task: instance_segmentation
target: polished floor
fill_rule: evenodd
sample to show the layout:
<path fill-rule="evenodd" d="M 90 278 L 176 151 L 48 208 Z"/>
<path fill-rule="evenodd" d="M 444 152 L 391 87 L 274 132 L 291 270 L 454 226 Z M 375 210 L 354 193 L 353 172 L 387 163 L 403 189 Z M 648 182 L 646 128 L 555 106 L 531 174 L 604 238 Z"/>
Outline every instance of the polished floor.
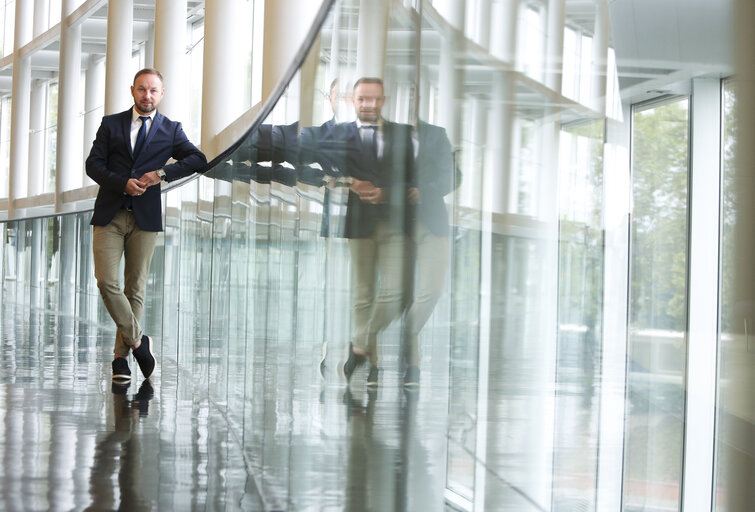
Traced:
<path fill-rule="evenodd" d="M 265 396 L 244 399 L 245 412 L 235 411 L 230 389 L 225 401 L 217 399 L 205 378 L 198 378 L 170 358 L 158 358 L 158 369 L 150 381 L 143 381 L 131 359 L 135 380 L 125 389 L 112 386 L 110 372 L 113 328 L 75 318 L 6 303 L 2 305 L 0 360 L 0 510 L 355 510 L 392 510 L 433 511 L 446 509 L 443 492 L 446 486 L 448 394 L 442 371 L 436 379 L 432 363 L 424 365 L 421 390 L 408 394 L 400 384 L 398 369 L 385 368 L 378 391 L 368 391 L 359 369 L 349 389 L 333 372 L 320 381 L 315 360 L 280 362 L 268 367 L 263 378 L 276 380 L 276 386 L 265 386 Z M 335 357 L 330 354 L 327 371 L 334 372 Z"/>

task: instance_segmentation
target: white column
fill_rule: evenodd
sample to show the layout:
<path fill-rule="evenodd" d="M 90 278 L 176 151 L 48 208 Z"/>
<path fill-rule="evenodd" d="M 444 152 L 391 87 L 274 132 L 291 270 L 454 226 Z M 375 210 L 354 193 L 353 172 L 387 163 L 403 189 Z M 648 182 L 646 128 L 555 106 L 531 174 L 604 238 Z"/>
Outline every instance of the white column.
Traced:
<path fill-rule="evenodd" d="M 81 70 L 81 28 L 79 24 L 71 26 L 66 22 L 68 17 L 75 9 L 77 4 L 75 0 L 64 0 L 62 4 L 59 62 L 58 119 L 56 154 L 56 184 L 55 205 L 57 213 L 63 210 L 61 196 L 62 192 L 82 187 L 84 170 L 81 165 L 81 135 L 79 119 L 79 106 Z"/>
<path fill-rule="evenodd" d="M 490 43 L 491 25 L 491 9 L 492 0 L 479 0 L 475 5 L 474 19 L 475 27 L 473 38 L 481 47 L 486 49 L 489 48 Z"/>
<path fill-rule="evenodd" d="M 94 55 L 90 55 L 85 74 L 85 78 L 84 121 L 82 155 L 88 155 L 91 149 L 104 112 L 104 98 L 102 94 L 105 77 L 105 62 L 102 57 Z M 88 176 L 84 175 L 84 186 L 90 185 L 94 183 Z"/>
<path fill-rule="evenodd" d="M 497 213 L 513 213 L 515 209 L 517 193 L 516 177 L 511 165 L 512 143 L 514 136 L 514 122 L 515 82 L 513 72 L 503 70 L 497 76 L 493 83 L 491 113 L 492 121 L 488 138 L 488 146 L 491 152 L 490 164 L 486 170 L 484 190 L 488 191 L 488 196 L 483 198 L 487 209 Z M 491 52 L 507 62 L 515 65 L 519 1 L 515 0 L 504 0 L 493 5 L 492 22 L 500 35 L 491 42 Z"/>
<path fill-rule="evenodd" d="M 593 39 L 592 74 L 592 83 L 591 92 L 592 108 L 603 115 L 606 109 L 607 66 L 608 54 L 608 43 L 610 28 L 609 12 L 606 0 L 598 0 L 595 6 L 595 27 Z"/>
<path fill-rule="evenodd" d="M 107 36 L 106 69 L 105 114 L 116 113 L 127 109 L 134 103 L 130 93 L 130 86 L 133 82 L 133 77 L 137 70 L 132 69 L 131 59 L 132 51 L 133 0 L 109 0 L 108 5 Z"/>
<path fill-rule="evenodd" d="M 160 71 L 164 78 L 166 93 L 159 107 L 161 112 L 171 118 L 177 120 L 187 119 L 189 113 L 185 93 L 186 88 L 184 84 L 188 83 L 188 68 L 186 61 L 187 30 L 186 25 L 187 0 L 157 0 L 155 13 L 154 36 L 154 67 Z"/>
<path fill-rule="evenodd" d="M 697 78 L 693 80 L 692 109 L 691 182 L 689 203 L 693 205 L 690 216 L 689 327 L 687 352 L 686 387 L 687 393 L 685 430 L 682 510 L 691 510 L 701 503 L 711 503 L 714 462 L 715 416 L 717 347 L 713 340 L 717 339 L 718 325 L 718 307 L 719 273 L 711 270 L 718 268 L 719 256 L 719 244 L 710 242 L 719 238 L 720 158 L 720 79 Z"/>
<path fill-rule="evenodd" d="M 549 0 L 547 11 L 546 63 L 545 70 L 545 84 L 550 88 L 560 94 L 562 89 L 562 75 L 564 44 L 565 4 L 565 0 Z"/>
<path fill-rule="evenodd" d="M 454 0 L 446 6 L 445 14 L 447 21 L 458 30 L 441 41 L 441 48 L 439 66 L 438 89 L 439 101 L 438 124 L 445 128 L 453 148 L 457 149 L 460 145 L 460 127 L 461 95 L 463 75 L 456 67 L 456 55 L 463 42 L 463 29 L 465 21 L 465 3 L 460 0 Z"/>
<path fill-rule="evenodd" d="M 37 37 L 43 33 L 48 29 L 49 11 L 49 0 L 34 0 L 34 9 L 33 32 L 33 37 Z"/>
<path fill-rule="evenodd" d="M 233 52 L 238 49 L 234 42 L 234 26 L 237 15 L 241 10 L 240 0 L 207 0 L 205 5 L 204 46 L 203 67 L 201 145 L 209 160 L 218 154 L 222 148 L 216 148 L 215 137 L 239 115 L 240 111 L 241 91 L 240 87 L 248 71 L 238 64 L 240 58 Z M 266 1 L 266 9 L 270 3 Z"/>
<path fill-rule="evenodd" d="M 144 49 L 144 68 L 156 68 L 155 63 L 154 55 L 155 47 L 155 28 L 156 28 L 154 23 L 149 23 L 147 34 L 147 38 L 145 42 Z M 185 22 L 185 13 L 180 19 Z M 157 5 L 156 7 L 156 13 L 157 11 Z"/>
<path fill-rule="evenodd" d="M 493 4 L 491 10 L 491 23 L 495 30 L 490 37 L 490 50 L 491 54 L 512 65 L 516 65 L 516 51 L 519 5 L 519 0 L 500 0 Z"/>
<path fill-rule="evenodd" d="M 15 20 L 12 88 L 11 136 L 8 211 L 9 218 L 13 218 L 15 213 L 14 200 L 27 196 L 29 135 L 30 94 L 31 78 L 31 65 L 29 56 L 21 58 L 19 50 L 31 40 L 32 30 L 33 3 L 16 1 Z"/>
<path fill-rule="evenodd" d="M 264 27 L 264 43 L 262 89 L 262 102 L 266 101 L 268 97 L 292 62 L 304 39 L 310 29 L 321 4 L 320 0 L 277 0 L 273 2 L 265 2 Z M 370 3 L 380 4 L 383 0 L 371 0 Z"/>
<path fill-rule="evenodd" d="M 539 197 L 538 202 L 538 217 L 547 220 L 555 219 L 558 194 L 557 190 L 560 140 L 560 107 L 556 105 L 550 105 L 546 112 L 542 126 L 543 148 L 542 174 L 538 180 Z M 547 11 L 546 34 L 546 48 L 544 78 L 545 84 L 559 95 L 562 89 L 563 44 L 565 16 L 565 0 L 549 0 Z"/>
<path fill-rule="evenodd" d="M 387 0 L 360 0 L 358 28 L 357 35 L 357 79 L 366 76 L 383 78 L 384 70 L 389 6 Z"/>
<path fill-rule="evenodd" d="M 46 102 L 47 91 L 46 82 L 41 80 L 34 80 L 32 84 L 30 98 L 30 118 L 28 174 L 28 191 L 30 196 L 41 195 L 44 191 L 45 136 Z"/>

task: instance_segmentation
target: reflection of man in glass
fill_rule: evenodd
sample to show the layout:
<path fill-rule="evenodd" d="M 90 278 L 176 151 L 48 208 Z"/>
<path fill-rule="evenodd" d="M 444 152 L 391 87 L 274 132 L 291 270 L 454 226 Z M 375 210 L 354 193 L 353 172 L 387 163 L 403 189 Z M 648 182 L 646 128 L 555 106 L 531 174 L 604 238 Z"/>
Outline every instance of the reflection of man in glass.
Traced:
<path fill-rule="evenodd" d="M 407 177 L 413 165 L 411 127 L 390 122 L 382 118 L 381 111 L 385 101 L 382 79 L 374 78 L 361 78 L 354 85 L 352 102 L 357 116 L 357 121 L 337 125 L 333 131 L 333 138 L 343 142 L 339 165 L 349 177 L 349 190 L 343 236 L 349 239 L 352 279 L 352 296 L 355 331 L 346 362 L 343 367 L 344 376 L 349 380 L 354 370 L 369 358 L 371 364 L 367 385 L 375 387 L 378 383 L 377 335 L 401 314 L 403 298 L 404 265 L 407 242 Z"/>
<path fill-rule="evenodd" d="M 414 206 L 416 218 L 411 230 L 411 237 L 414 247 L 416 262 L 414 270 L 415 280 L 410 280 L 414 287 L 410 295 L 412 299 L 406 311 L 405 360 L 407 367 L 404 378 L 405 385 L 411 387 L 420 384 L 418 335 L 429 318 L 443 290 L 448 262 L 448 241 L 449 225 L 444 196 L 454 190 L 458 179 L 456 166 L 450 143 L 443 128 L 420 121 L 413 136 L 416 156 L 414 175 L 409 190 L 409 203 Z"/>

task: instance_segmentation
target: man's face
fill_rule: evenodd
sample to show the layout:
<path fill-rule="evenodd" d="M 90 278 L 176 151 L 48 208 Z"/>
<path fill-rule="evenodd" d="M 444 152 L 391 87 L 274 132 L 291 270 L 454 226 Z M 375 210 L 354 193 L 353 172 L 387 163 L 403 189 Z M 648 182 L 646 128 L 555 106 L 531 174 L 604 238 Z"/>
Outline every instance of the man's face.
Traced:
<path fill-rule="evenodd" d="M 136 110 L 141 115 L 148 115 L 156 109 L 164 94 L 164 90 L 162 82 L 158 76 L 153 74 L 141 74 L 135 81 L 133 86 L 131 86 L 131 92 L 133 97 Z"/>
<path fill-rule="evenodd" d="M 357 117 L 361 122 L 370 123 L 377 123 L 385 100 L 383 93 L 383 89 L 381 84 L 367 83 L 360 83 L 354 90 L 354 95 L 352 100 Z"/>

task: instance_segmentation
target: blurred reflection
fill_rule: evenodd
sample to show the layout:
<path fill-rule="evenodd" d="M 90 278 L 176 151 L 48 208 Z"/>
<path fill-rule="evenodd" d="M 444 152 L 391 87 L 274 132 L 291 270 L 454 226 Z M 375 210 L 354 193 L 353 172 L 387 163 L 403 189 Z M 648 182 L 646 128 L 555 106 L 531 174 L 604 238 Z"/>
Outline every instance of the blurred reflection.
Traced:
<path fill-rule="evenodd" d="M 403 362 L 406 368 L 404 383 L 409 386 L 419 385 L 419 357 L 418 336 L 432 313 L 445 285 L 449 255 L 449 223 L 444 197 L 456 188 L 461 178 L 444 128 L 420 121 L 416 127 L 387 120 L 382 113 L 386 100 L 382 79 L 364 76 L 356 81 L 349 96 L 343 95 L 338 79 L 332 80 L 327 98 L 333 116 L 319 126 L 301 127 L 298 121 L 284 126 L 264 124 L 245 140 L 224 166 L 218 166 L 216 178 L 267 183 L 274 181 L 288 185 L 297 182 L 324 188 L 321 234 L 325 237 L 346 238 L 349 242 L 354 330 L 343 372 L 348 381 L 356 368 L 370 361 L 368 385 L 376 386 L 379 379 L 377 337 L 405 311 Z M 344 98 L 349 98 L 356 120 L 344 123 Z M 319 368 L 323 375 L 326 367 L 323 360 Z"/>
<path fill-rule="evenodd" d="M 343 149 L 327 155 L 326 165 L 344 178 L 349 190 L 342 233 L 336 234 L 350 240 L 352 307 L 354 321 L 354 331 L 348 359 L 342 370 L 348 380 L 356 368 L 369 358 L 371 368 L 367 379 L 368 385 L 378 385 L 378 356 L 377 336 L 401 314 L 405 278 L 408 224 L 411 213 L 407 211 L 407 192 L 413 167 L 411 128 L 407 125 L 390 122 L 383 117 L 382 110 L 385 100 L 382 79 L 365 77 L 355 81 L 352 101 L 357 119 L 350 123 L 336 124 L 329 133 L 323 134 L 325 145 L 319 150 L 329 152 L 328 140 L 338 143 L 329 146 Z"/>
<path fill-rule="evenodd" d="M 453 191 L 459 183 L 460 177 L 445 129 L 420 121 L 413 135 L 416 159 L 413 179 L 409 188 L 409 203 L 415 207 L 416 216 L 411 231 L 416 264 L 413 269 L 413 277 L 406 281 L 413 289 L 408 290 L 407 295 L 411 300 L 406 313 L 405 360 L 407 367 L 404 378 L 405 386 L 415 386 L 419 384 L 419 353 L 418 336 L 431 314 L 444 288 L 449 258 L 449 229 L 448 216 L 444 196 Z"/>
<path fill-rule="evenodd" d="M 90 479 L 90 493 L 93 503 L 85 510 L 127 510 L 131 511 L 152 510 L 152 505 L 149 499 L 145 498 L 143 491 L 140 437 L 133 434 L 138 425 L 139 419 L 148 415 L 149 402 L 155 394 L 149 380 L 145 380 L 130 401 L 127 397 L 129 383 L 122 384 L 116 383 L 112 384 L 114 429 L 98 436 Z M 113 489 L 113 483 L 117 475 L 118 489 Z"/>
<path fill-rule="evenodd" d="M 366 393 L 366 404 L 348 388 L 343 396 L 348 428 L 348 445 L 345 506 L 343 510 L 352 511 L 377 510 L 391 511 L 434 510 L 439 496 L 437 484 L 430 473 L 430 462 L 427 450 L 418 437 L 417 430 L 417 394 L 411 390 L 406 393 L 406 397 L 396 409 L 381 402 L 381 408 L 377 407 L 378 390 L 368 389 Z"/>
<path fill-rule="evenodd" d="M 302 135 L 303 155 L 311 154 L 322 168 L 330 186 L 345 185 L 349 189 L 341 231 L 330 219 L 328 203 L 324 208 L 325 225 L 329 235 L 349 238 L 354 333 L 343 372 L 348 381 L 356 368 L 369 359 L 371 366 L 367 385 L 378 385 L 378 355 L 377 337 L 402 312 L 410 216 L 407 194 L 414 165 L 410 126 L 387 121 L 382 115 L 385 98 L 382 80 L 378 78 L 364 77 L 355 82 L 352 101 L 357 118 L 354 122 L 321 126 Z"/>

